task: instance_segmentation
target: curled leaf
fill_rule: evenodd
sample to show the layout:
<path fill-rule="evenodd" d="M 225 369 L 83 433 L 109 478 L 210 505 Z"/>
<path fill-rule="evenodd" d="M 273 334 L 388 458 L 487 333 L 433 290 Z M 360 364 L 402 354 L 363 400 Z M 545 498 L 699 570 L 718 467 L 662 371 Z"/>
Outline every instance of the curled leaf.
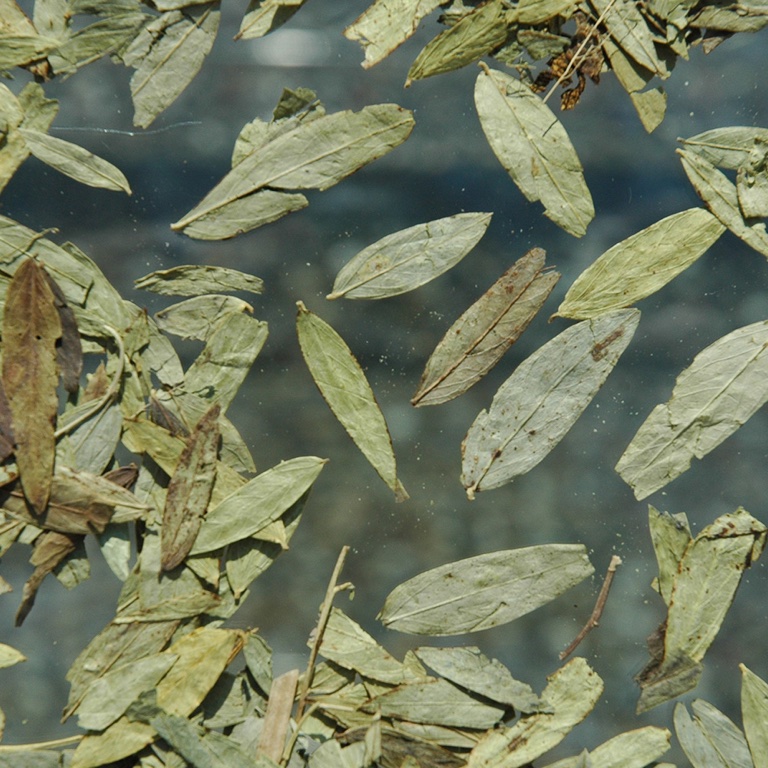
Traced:
<path fill-rule="evenodd" d="M 491 220 L 490 213 L 462 213 L 407 228 L 385 237 L 361 251 L 344 266 L 337 276 L 331 293 L 326 298 L 377 299 L 398 295 L 414 289 L 442 274 L 461 260 L 483 236 Z"/>
<path fill-rule="evenodd" d="M 478 631 L 509 622 L 544 605 L 592 574 L 594 570 L 582 545 L 551 544 L 485 554 L 443 565 L 418 575 L 396 587 L 387 598 L 378 618 L 385 626 L 402 632 L 446 636 Z"/>
<path fill-rule="evenodd" d="M 134 283 L 136 288 L 164 295 L 199 296 L 203 294 L 231 291 L 247 291 L 257 294 L 263 293 L 263 281 L 257 277 L 234 269 L 207 265 L 184 265 L 156 271 L 137 279 Z"/>
<path fill-rule="evenodd" d="M 470 428 L 463 442 L 462 482 L 470 499 L 477 492 L 503 485 L 537 465 L 567 433 L 602 385 L 632 338 L 640 317 L 639 310 L 629 309 L 604 314 L 592 320 L 586 320 L 565 330 L 526 359 L 497 391 L 489 411 L 482 410 Z"/>
<path fill-rule="evenodd" d="M 541 248 L 534 248 L 507 270 L 482 297 L 460 316 L 448 330 L 428 360 L 417 391 L 411 401 L 414 406 L 439 404 L 459 396 L 486 374 L 521 335 L 551 292 L 560 276 L 556 271 L 541 273 L 546 253 Z"/>
<path fill-rule="evenodd" d="M 397 477 L 396 462 L 390 434 L 383 415 L 362 369 L 346 343 L 332 327 L 316 315 L 307 310 L 302 302 L 298 302 L 297 331 L 303 357 L 318 388 L 334 414 L 380 476 L 393 491 L 398 501 L 406 500 L 409 496 Z"/>

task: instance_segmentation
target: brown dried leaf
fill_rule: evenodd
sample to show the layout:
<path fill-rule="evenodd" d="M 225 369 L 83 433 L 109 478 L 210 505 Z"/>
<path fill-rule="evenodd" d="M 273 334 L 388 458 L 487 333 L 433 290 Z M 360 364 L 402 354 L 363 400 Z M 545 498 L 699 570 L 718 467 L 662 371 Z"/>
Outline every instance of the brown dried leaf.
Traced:
<path fill-rule="evenodd" d="M 73 310 L 68 304 L 65 296 L 62 290 L 49 274 L 43 269 L 43 274 L 54 296 L 54 302 L 61 325 L 61 340 L 57 350 L 57 363 L 59 367 L 64 388 L 69 394 L 76 395 L 79 389 L 83 365 L 82 348 L 79 331 Z"/>
<path fill-rule="evenodd" d="M 164 571 L 172 570 L 184 560 L 195 542 L 202 520 L 209 503 L 216 472 L 216 464 L 220 435 L 218 420 L 221 409 L 217 402 L 206 413 L 197 424 L 190 437 L 168 486 L 161 533 L 161 566 Z"/>
<path fill-rule="evenodd" d="M 58 401 L 56 393 L 57 379 L 56 350 L 57 341 L 62 335 L 62 327 L 55 304 L 55 297 L 48 283 L 43 266 L 29 258 L 18 268 L 8 287 L 2 327 L 3 348 L 2 379 L 12 415 L 16 442 L 16 457 L 25 497 L 35 513 L 42 514 L 48 503 L 54 466 L 55 448 L 54 432 Z"/>
<path fill-rule="evenodd" d="M 14 436 L 11 411 L 5 391 L 0 380 L 0 462 L 4 461 L 14 452 L 15 446 L 15 440 Z"/>

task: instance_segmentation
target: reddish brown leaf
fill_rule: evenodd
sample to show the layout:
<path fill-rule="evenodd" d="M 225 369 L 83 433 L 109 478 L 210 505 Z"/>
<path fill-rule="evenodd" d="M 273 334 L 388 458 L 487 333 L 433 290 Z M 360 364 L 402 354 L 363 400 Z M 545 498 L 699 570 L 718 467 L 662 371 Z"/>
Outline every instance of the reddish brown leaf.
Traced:
<path fill-rule="evenodd" d="M 34 512 L 41 515 L 48 504 L 55 457 L 55 423 L 58 404 L 56 391 L 57 381 L 56 346 L 63 332 L 53 293 L 46 278 L 44 268 L 32 259 L 28 259 L 19 267 L 9 285 L 4 312 L 2 334 L 3 346 L 2 379 L 12 416 L 16 445 L 16 458 L 24 494 Z"/>
<path fill-rule="evenodd" d="M 200 420 L 192 432 L 168 486 L 161 533 L 161 563 L 163 570 L 169 571 L 181 564 L 190 551 L 196 539 L 211 496 L 211 492 L 216 473 L 216 465 L 220 435 L 218 420 L 221 410 L 219 404 L 214 404 Z"/>

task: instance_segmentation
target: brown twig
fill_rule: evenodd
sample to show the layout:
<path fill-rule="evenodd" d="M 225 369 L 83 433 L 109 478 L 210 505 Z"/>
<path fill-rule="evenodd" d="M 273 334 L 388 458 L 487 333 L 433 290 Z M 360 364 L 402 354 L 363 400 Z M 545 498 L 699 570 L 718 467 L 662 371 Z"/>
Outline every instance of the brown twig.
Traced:
<path fill-rule="evenodd" d="M 582 629 L 566 649 L 559 654 L 560 661 L 566 659 L 578 646 L 590 631 L 599 625 L 600 620 L 605 607 L 612 582 L 617 568 L 622 564 L 622 559 L 617 555 L 613 555 L 609 564 L 603 584 L 591 615 Z"/>
<path fill-rule="evenodd" d="M 345 545 L 340 553 L 326 591 L 326 595 L 322 604 L 320 614 L 315 631 L 315 635 L 308 663 L 306 672 L 301 682 L 296 718 L 297 720 L 301 719 L 305 709 L 316 661 L 330 614 L 334 597 L 340 591 L 350 588 L 351 584 L 347 583 L 337 586 L 337 583 L 350 547 Z"/>

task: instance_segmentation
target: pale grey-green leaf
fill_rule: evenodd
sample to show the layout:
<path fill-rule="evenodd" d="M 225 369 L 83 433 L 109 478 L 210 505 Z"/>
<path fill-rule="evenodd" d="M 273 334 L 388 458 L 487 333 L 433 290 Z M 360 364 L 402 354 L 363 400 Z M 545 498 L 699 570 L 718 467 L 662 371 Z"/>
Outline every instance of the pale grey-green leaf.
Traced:
<path fill-rule="evenodd" d="M 401 294 L 419 287 L 447 271 L 471 251 L 487 230 L 492 213 L 462 213 L 414 226 L 386 236 L 361 251 L 348 262 L 337 275 L 332 292 L 326 298 L 378 299 Z"/>
<path fill-rule="evenodd" d="M 307 0 L 250 0 L 248 7 L 244 15 L 238 32 L 235 39 L 254 39 L 265 35 L 273 31 L 289 20 Z"/>
<path fill-rule="evenodd" d="M 191 297 L 156 313 L 154 318 L 160 330 L 187 339 L 207 340 L 222 319 L 231 314 L 245 313 L 252 314 L 254 309 L 246 302 L 236 297 L 212 294 Z"/>
<path fill-rule="evenodd" d="M 750 153 L 756 144 L 768 144 L 768 128 L 763 128 L 747 126 L 730 126 L 709 130 L 686 139 L 677 139 L 685 148 L 700 156 L 710 164 L 729 170 L 736 170 L 749 161 Z"/>
<path fill-rule="evenodd" d="M 667 403 L 657 405 L 635 435 L 616 466 L 616 470 L 633 489 L 638 501 L 663 487 L 688 469 L 692 458 L 702 458 L 734 432 L 768 400 L 768 321 L 761 321 L 738 329 L 716 341 L 697 355 L 689 367 L 678 376 L 671 398 Z"/>
<path fill-rule="evenodd" d="M 768 731 L 765 726 L 768 719 L 768 684 L 745 666 L 739 664 L 742 674 L 741 707 L 745 733 L 754 764 L 754 768 L 768 768 Z"/>
<path fill-rule="evenodd" d="M 543 101 L 525 84 L 505 73 L 485 67 L 477 79 L 475 89 L 475 102 L 482 128 L 494 153 L 528 200 L 541 202 L 545 209 L 545 215 L 571 234 L 582 237 L 594 215 L 592 198 L 584 180 L 582 167 L 564 127 Z"/>
<path fill-rule="evenodd" d="M 481 411 L 470 428 L 463 442 L 462 482 L 470 499 L 478 491 L 494 488 L 504 484 L 537 465 L 565 435 L 587 406 L 604 382 L 633 336 L 640 317 L 639 310 L 631 309 L 607 313 L 571 326 L 527 358 L 497 391 L 490 409 Z"/>
<path fill-rule="evenodd" d="M 445 636 L 477 631 L 509 622 L 549 602 L 591 574 L 593 570 L 583 545 L 551 544 L 485 554 L 441 566 L 418 575 L 396 587 L 387 598 L 378 617 L 385 626 L 402 632 Z"/>
<path fill-rule="evenodd" d="M 135 288 L 141 289 L 164 295 L 199 296 L 205 294 L 226 291 L 246 291 L 257 294 L 263 293 L 263 281 L 257 277 L 234 269 L 209 265 L 184 265 L 168 269 L 152 272 L 134 281 Z"/>
<path fill-rule="evenodd" d="M 669 750 L 671 734 L 668 730 L 652 726 L 648 726 L 617 735 L 592 750 L 586 755 L 568 758 L 550 764 L 545 768 L 644 768 L 649 765 L 661 765 L 652 762 Z"/>

